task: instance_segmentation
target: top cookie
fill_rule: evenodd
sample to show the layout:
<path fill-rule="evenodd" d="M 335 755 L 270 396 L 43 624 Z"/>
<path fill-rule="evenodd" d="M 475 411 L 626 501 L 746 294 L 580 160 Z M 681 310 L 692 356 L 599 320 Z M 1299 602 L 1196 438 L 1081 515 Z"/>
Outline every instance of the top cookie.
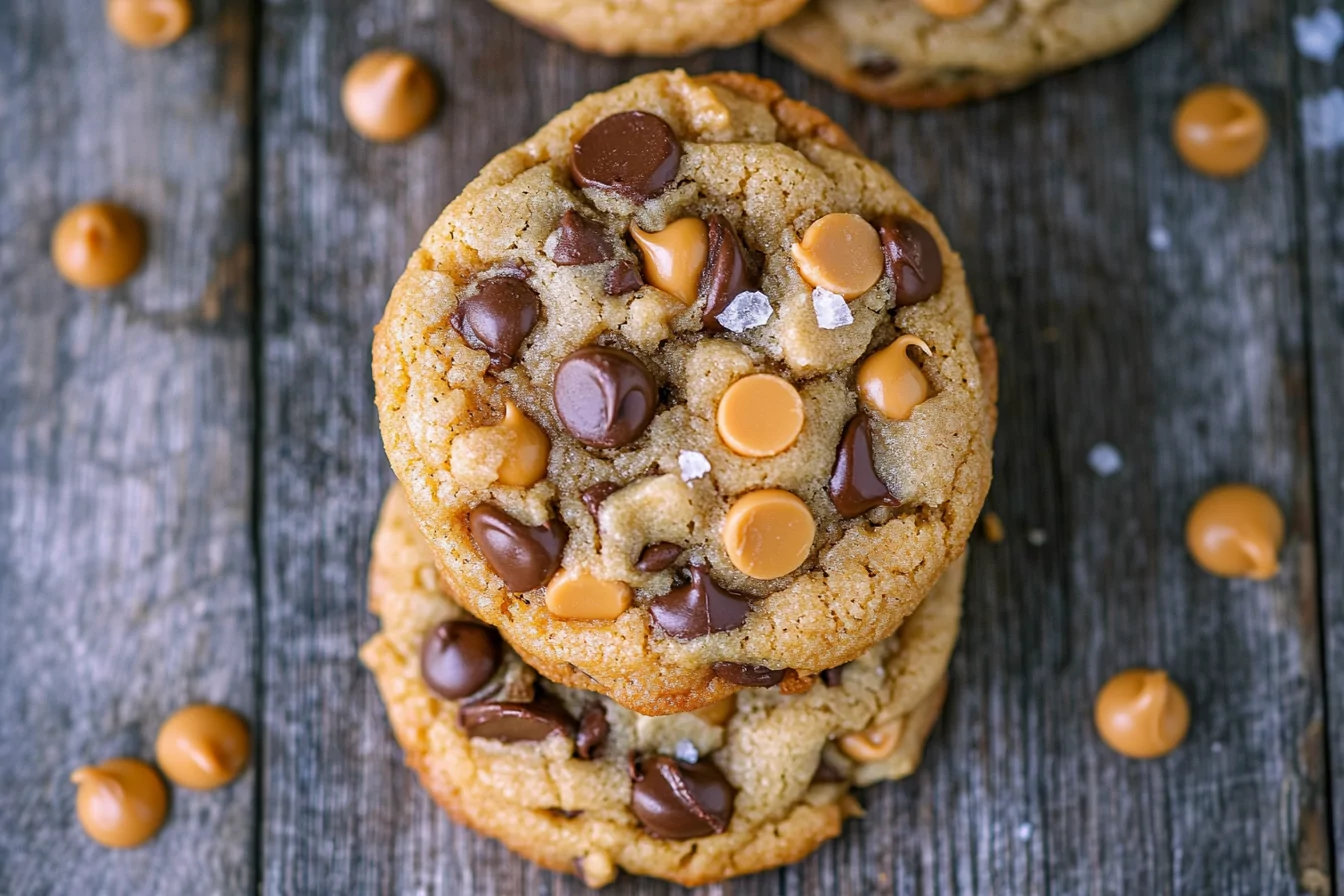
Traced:
<path fill-rule="evenodd" d="M 753 40 L 761 31 L 786 19 L 803 5 L 807 0 L 677 0 L 676 4 L 662 0 L 491 0 L 495 5 L 545 33 L 588 51 L 610 55 L 679 55 L 710 47 L 730 47 Z"/>
<path fill-rule="evenodd" d="M 989 484 L 995 372 L 991 342 L 977 327 L 960 264 L 930 215 L 826 117 L 753 76 L 656 73 L 580 102 L 528 141 L 494 159 L 431 228 L 396 287 L 374 341 L 374 374 L 385 448 L 449 586 L 470 611 L 496 627 L 530 665 L 555 682 L 602 692 L 648 716 L 696 709 L 751 685 L 797 689 L 891 634 L 963 550 Z"/>
<path fill-rule="evenodd" d="M 801 13 L 765 34 L 768 45 L 807 69 L 868 100 L 900 107 L 943 106 L 1015 89 L 1049 73 L 1122 50 L 1154 31 L 1178 5 L 1180 0 L 814 0 Z"/>

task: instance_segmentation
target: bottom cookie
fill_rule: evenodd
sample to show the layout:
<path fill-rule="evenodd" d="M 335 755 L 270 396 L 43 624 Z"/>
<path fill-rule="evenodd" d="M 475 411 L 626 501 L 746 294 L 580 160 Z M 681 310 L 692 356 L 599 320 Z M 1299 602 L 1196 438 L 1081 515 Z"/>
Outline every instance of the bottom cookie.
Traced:
<path fill-rule="evenodd" d="M 916 768 L 946 692 L 946 670 L 959 626 L 964 559 L 956 562 L 897 633 L 849 664 L 829 672 L 804 694 L 784 695 L 775 687 L 754 688 L 695 712 L 659 717 L 641 716 L 600 695 L 554 684 L 540 677 L 489 630 L 458 607 L 440 587 L 434 563 L 398 487 L 385 502 L 373 543 L 369 603 L 383 627 L 361 650 L 361 658 L 375 676 L 397 738 L 425 787 L 453 818 L 549 868 L 577 874 L 593 888 L 612 882 L 620 869 L 693 886 L 794 862 L 840 832 L 844 818 L 861 813 L 851 788 L 908 775 Z"/>

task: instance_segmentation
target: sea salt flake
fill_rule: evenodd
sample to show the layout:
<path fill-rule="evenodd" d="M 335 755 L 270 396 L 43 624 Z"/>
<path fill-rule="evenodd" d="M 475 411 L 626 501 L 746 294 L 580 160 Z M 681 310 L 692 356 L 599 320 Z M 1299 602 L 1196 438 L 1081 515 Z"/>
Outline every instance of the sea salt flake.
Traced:
<path fill-rule="evenodd" d="M 820 287 L 816 287 L 812 294 L 814 310 L 819 327 L 828 330 L 835 329 L 852 324 L 854 320 L 853 314 L 847 302 L 843 296 Z"/>
<path fill-rule="evenodd" d="M 757 291 L 741 292 L 716 316 L 716 320 L 730 332 L 741 333 L 748 329 L 766 324 L 774 312 L 767 294 Z"/>
<path fill-rule="evenodd" d="M 1119 472 L 1123 466 L 1123 458 L 1119 450 L 1112 444 L 1108 442 L 1099 442 L 1090 449 L 1087 458 L 1088 465 L 1098 475 L 1102 477 L 1110 477 Z"/>
<path fill-rule="evenodd" d="M 1153 225 L 1150 229 L 1148 235 L 1148 240 L 1150 248 L 1159 252 L 1164 252 L 1171 248 L 1172 242 L 1171 232 L 1161 225 Z"/>
<path fill-rule="evenodd" d="M 695 744 L 688 739 L 682 739 L 675 744 L 674 754 L 677 759 L 688 764 L 693 764 L 698 762 L 700 757 L 698 750 Z"/>
<path fill-rule="evenodd" d="M 1298 50 L 1303 56 L 1318 62 L 1329 64 L 1334 61 L 1344 40 L 1344 21 L 1338 13 L 1329 8 L 1321 8 L 1313 16 L 1295 16 L 1292 22 L 1295 41 Z"/>
<path fill-rule="evenodd" d="M 1304 142 L 1308 149 L 1327 150 L 1334 150 L 1344 145 L 1344 89 L 1336 87 L 1324 94 L 1303 98 L 1301 106 Z"/>
<path fill-rule="evenodd" d="M 1017 827 L 1016 834 L 1018 840 L 1022 842 L 1027 842 L 1032 838 L 1034 831 L 1034 826 L 1029 822 L 1023 822 Z"/>
<path fill-rule="evenodd" d="M 1028 530 L 1026 537 L 1028 542 L 1033 546 L 1040 547 L 1047 543 L 1048 539 L 1048 534 L 1043 528 L 1032 528 Z"/>
<path fill-rule="evenodd" d="M 682 481 L 689 483 L 705 475 L 711 470 L 711 466 L 707 458 L 702 453 L 695 451 L 680 451 L 678 459 Z"/>

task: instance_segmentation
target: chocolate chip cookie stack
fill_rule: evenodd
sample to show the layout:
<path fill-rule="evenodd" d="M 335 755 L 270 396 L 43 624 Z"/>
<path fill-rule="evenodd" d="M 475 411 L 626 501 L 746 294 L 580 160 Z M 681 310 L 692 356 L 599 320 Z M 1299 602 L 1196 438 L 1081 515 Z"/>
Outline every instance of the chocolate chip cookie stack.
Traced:
<path fill-rule="evenodd" d="M 540 862 L 601 886 L 621 868 L 693 885 L 790 862 L 834 835 L 855 805 L 849 789 L 912 772 L 941 703 L 960 610 L 962 554 L 989 485 L 996 368 L 992 344 L 969 299 L 960 263 L 929 214 L 825 116 L 754 76 L 665 72 L 589 97 L 486 167 L 429 231 L 396 287 L 374 340 L 374 372 L 384 445 L 402 486 L 389 497 L 375 541 L 371 597 L 383 629 L 362 652 L 378 679 L 398 738 L 430 791 L 455 817 Z"/>

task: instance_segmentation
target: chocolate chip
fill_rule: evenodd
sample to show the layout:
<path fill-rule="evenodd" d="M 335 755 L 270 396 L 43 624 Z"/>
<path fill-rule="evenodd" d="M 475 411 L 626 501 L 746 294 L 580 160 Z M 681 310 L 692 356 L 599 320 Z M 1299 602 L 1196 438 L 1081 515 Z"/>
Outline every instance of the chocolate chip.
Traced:
<path fill-rule="evenodd" d="M 661 117 L 645 112 L 631 111 L 617 114 L 598 122 L 574 146 L 571 161 L 571 171 L 575 181 L 582 186 L 609 190 L 639 203 L 659 195 L 677 176 L 682 149 L 671 127 Z"/>
<path fill-rule="evenodd" d="M 847 776 L 833 766 L 824 757 L 820 759 L 811 782 L 813 784 L 817 784 L 840 783 L 848 780 Z"/>
<path fill-rule="evenodd" d="M 589 487 L 580 493 L 580 500 L 591 516 L 597 520 L 601 504 L 611 495 L 622 488 L 618 483 L 607 481 L 601 481 Z"/>
<path fill-rule="evenodd" d="M 652 375 L 636 356 L 623 350 L 598 346 L 588 346 L 572 353 L 561 362 L 554 375 L 553 396 L 557 413 L 566 429 L 581 443 L 595 448 L 617 448 L 634 442 L 650 424 L 657 409 L 658 389 Z"/>
<path fill-rule="evenodd" d="M 450 699 L 465 697 L 476 692 L 494 675 L 501 662 L 501 643 L 499 635 L 493 628 L 476 622 L 451 620 L 442 622 L 428 632 L 423 640 L 420 655 L 422 677 L 428 687 L 438 695 Z"/>
<path fill-rule="evenodd" d="M 559 818 L 568 819 L 566 820 L 577 818 L 583 814 L 582 810 L 569 810 L 558 807 L 550 807 L 545 811 Z M 577 858 L 575 861 L 579 861 Z"/>
<path fill-rule="evenodd" d="M 644 287 L 644 280 L 641 272 L 636 264 L 627 260 L 623 260 L 616 263 L 608 273 L 604 281 L 604 290 L 607 295 L 614 296 L 624 295 Z"/>
<path fill-rule="evenodd" d="M 671 637 L 681 640 L 689 640 L 713 633 L 738 628 L 744 623 L 751 608 L 751 599 L 746 595 L 723 589 L 714 582 L 705 566 L 694 563 L 689 570 L 691 581 L 656 598 L 650 603 L 649 608 L 657 625 Z"/>
<path fill-rule="evenodd" d="M 543 695 L 529 703 L 485 702 L 464 705 L 459 708 L 459 723 L 469 736 L 510 742 L 525 741 L 540 741 L 555 733 L 573 736 L 576 722 L 555 698 Z"/>
<path fill-rule="evenodd" d="M 552 255 L 554 261 L 562 266 L 588 265 L 608 260 L 613 257 L 613 250 L 605 230 L 600 224 L 590 221 L 571 208 L 562 217 Z"/>
<path fill-rule="evenodd" d="M 635 566 L 638 570 L 648 573 L 654 573 L 662 571 L 672 565 L 681 554 L 683 550 L 682 546 L 669 542 L 659 542 L 645 546 Z"/>
<path fill-rule="evenodd" d="M 599 704 L 593 703 L 585 709 L 579 723 L 576 739 L 576 750 L 580 758 L 587 760 L 594 758 L 597 752 L 605 743 L 609 734 L 609 725 L 604 708 Z"/>
<path fill-rule="evenodd" d="M 475 293 L 460 300 L 449 318 L 451 325 L 471 347 L 488 352 L 491 360 L 490 367 L 494 370 L 505 369 L 513 364 L 522 343 L 538 321 L 541 308 L 537 293 L 523 281 L 510 276 L 500 276 L 481 282 Z"/>
<path fill-rule="evenodd" d="M 824 670 L 820 673 L 820 677 L 824 685 L 829 688 L 841 687 L 842 686 L 844 665 L 843 665 Z"/>
<path fill-rule="evenodd" d="M 890 58 L 882 57 L 863 62 L 856 67 L 859 73 L 869 78 L 884 78 L 894 74 L 900 70 L 900 65 L 898 61 Z"/>
<path fill-rule="evenodd" d="M 765 688 L 772 687 L 782 681 L 788 670 L 774 670 L 758 665 L 727 662 L 717 662 L 712 665 L 713 672 L 721 679 L 744 687 L 756 687 Z"/>
<path fill-rule="evenodd" d="M 828 487 L 829 494 L 834 505 L 843 518 L 853 518 L 878 505 L 899 506 L 901 502 L 891 493 L 877 472 L 874 463 L 870 421 L 861 412 L 848 422 L 838 449 L 836 462 Z"/>
<path fill-rule="evenodd" d="M 544 585 L 556 573 L 568 535 L 568 527 L 558 518 L 539 526 L 528 526 L 515 519 L 496 506 L 488 503 L 479 505 L 468 514 L 469 530 L 476 545 L 493 571 L 502 579 L 509 590 L 516 593 L 526 592 Z"/>
<path fill-rule="evenodd" d="M 726 830 L 733 814 L 735 790 L 720 770 L 711 762 L 684 763 L 671 757 L 657 756 L 638 763 L 632 797 L 632 810 L 647 832 L 656 837 L 679 840 L 722 833 Z"/>
<path fill-rule="evenodd" d="M 878 232 L 882 243 L 886 273 L 894 282 L 895 301 L 897 306 L 909 306 L 925 301 L 941 289 L 943 282 L 943 263 L 940 250 L 931 233 L 917 221 L 901 216 L 887 215 L 878 222 Z"/>
<path fill-rule="evenodd" d="M 724 329 L 716 318 L 739 293 L 756 290 L 756 286 L 747 268 L 745 252 L 736 233 L 727 219 L 722 214 L 711 214 L 707 220 L 708 230 L 708 250 L 707 261 L 701 276 L 700 291 L 707 303 L 702 318 L 702 327 L 709 332 Z"/>

